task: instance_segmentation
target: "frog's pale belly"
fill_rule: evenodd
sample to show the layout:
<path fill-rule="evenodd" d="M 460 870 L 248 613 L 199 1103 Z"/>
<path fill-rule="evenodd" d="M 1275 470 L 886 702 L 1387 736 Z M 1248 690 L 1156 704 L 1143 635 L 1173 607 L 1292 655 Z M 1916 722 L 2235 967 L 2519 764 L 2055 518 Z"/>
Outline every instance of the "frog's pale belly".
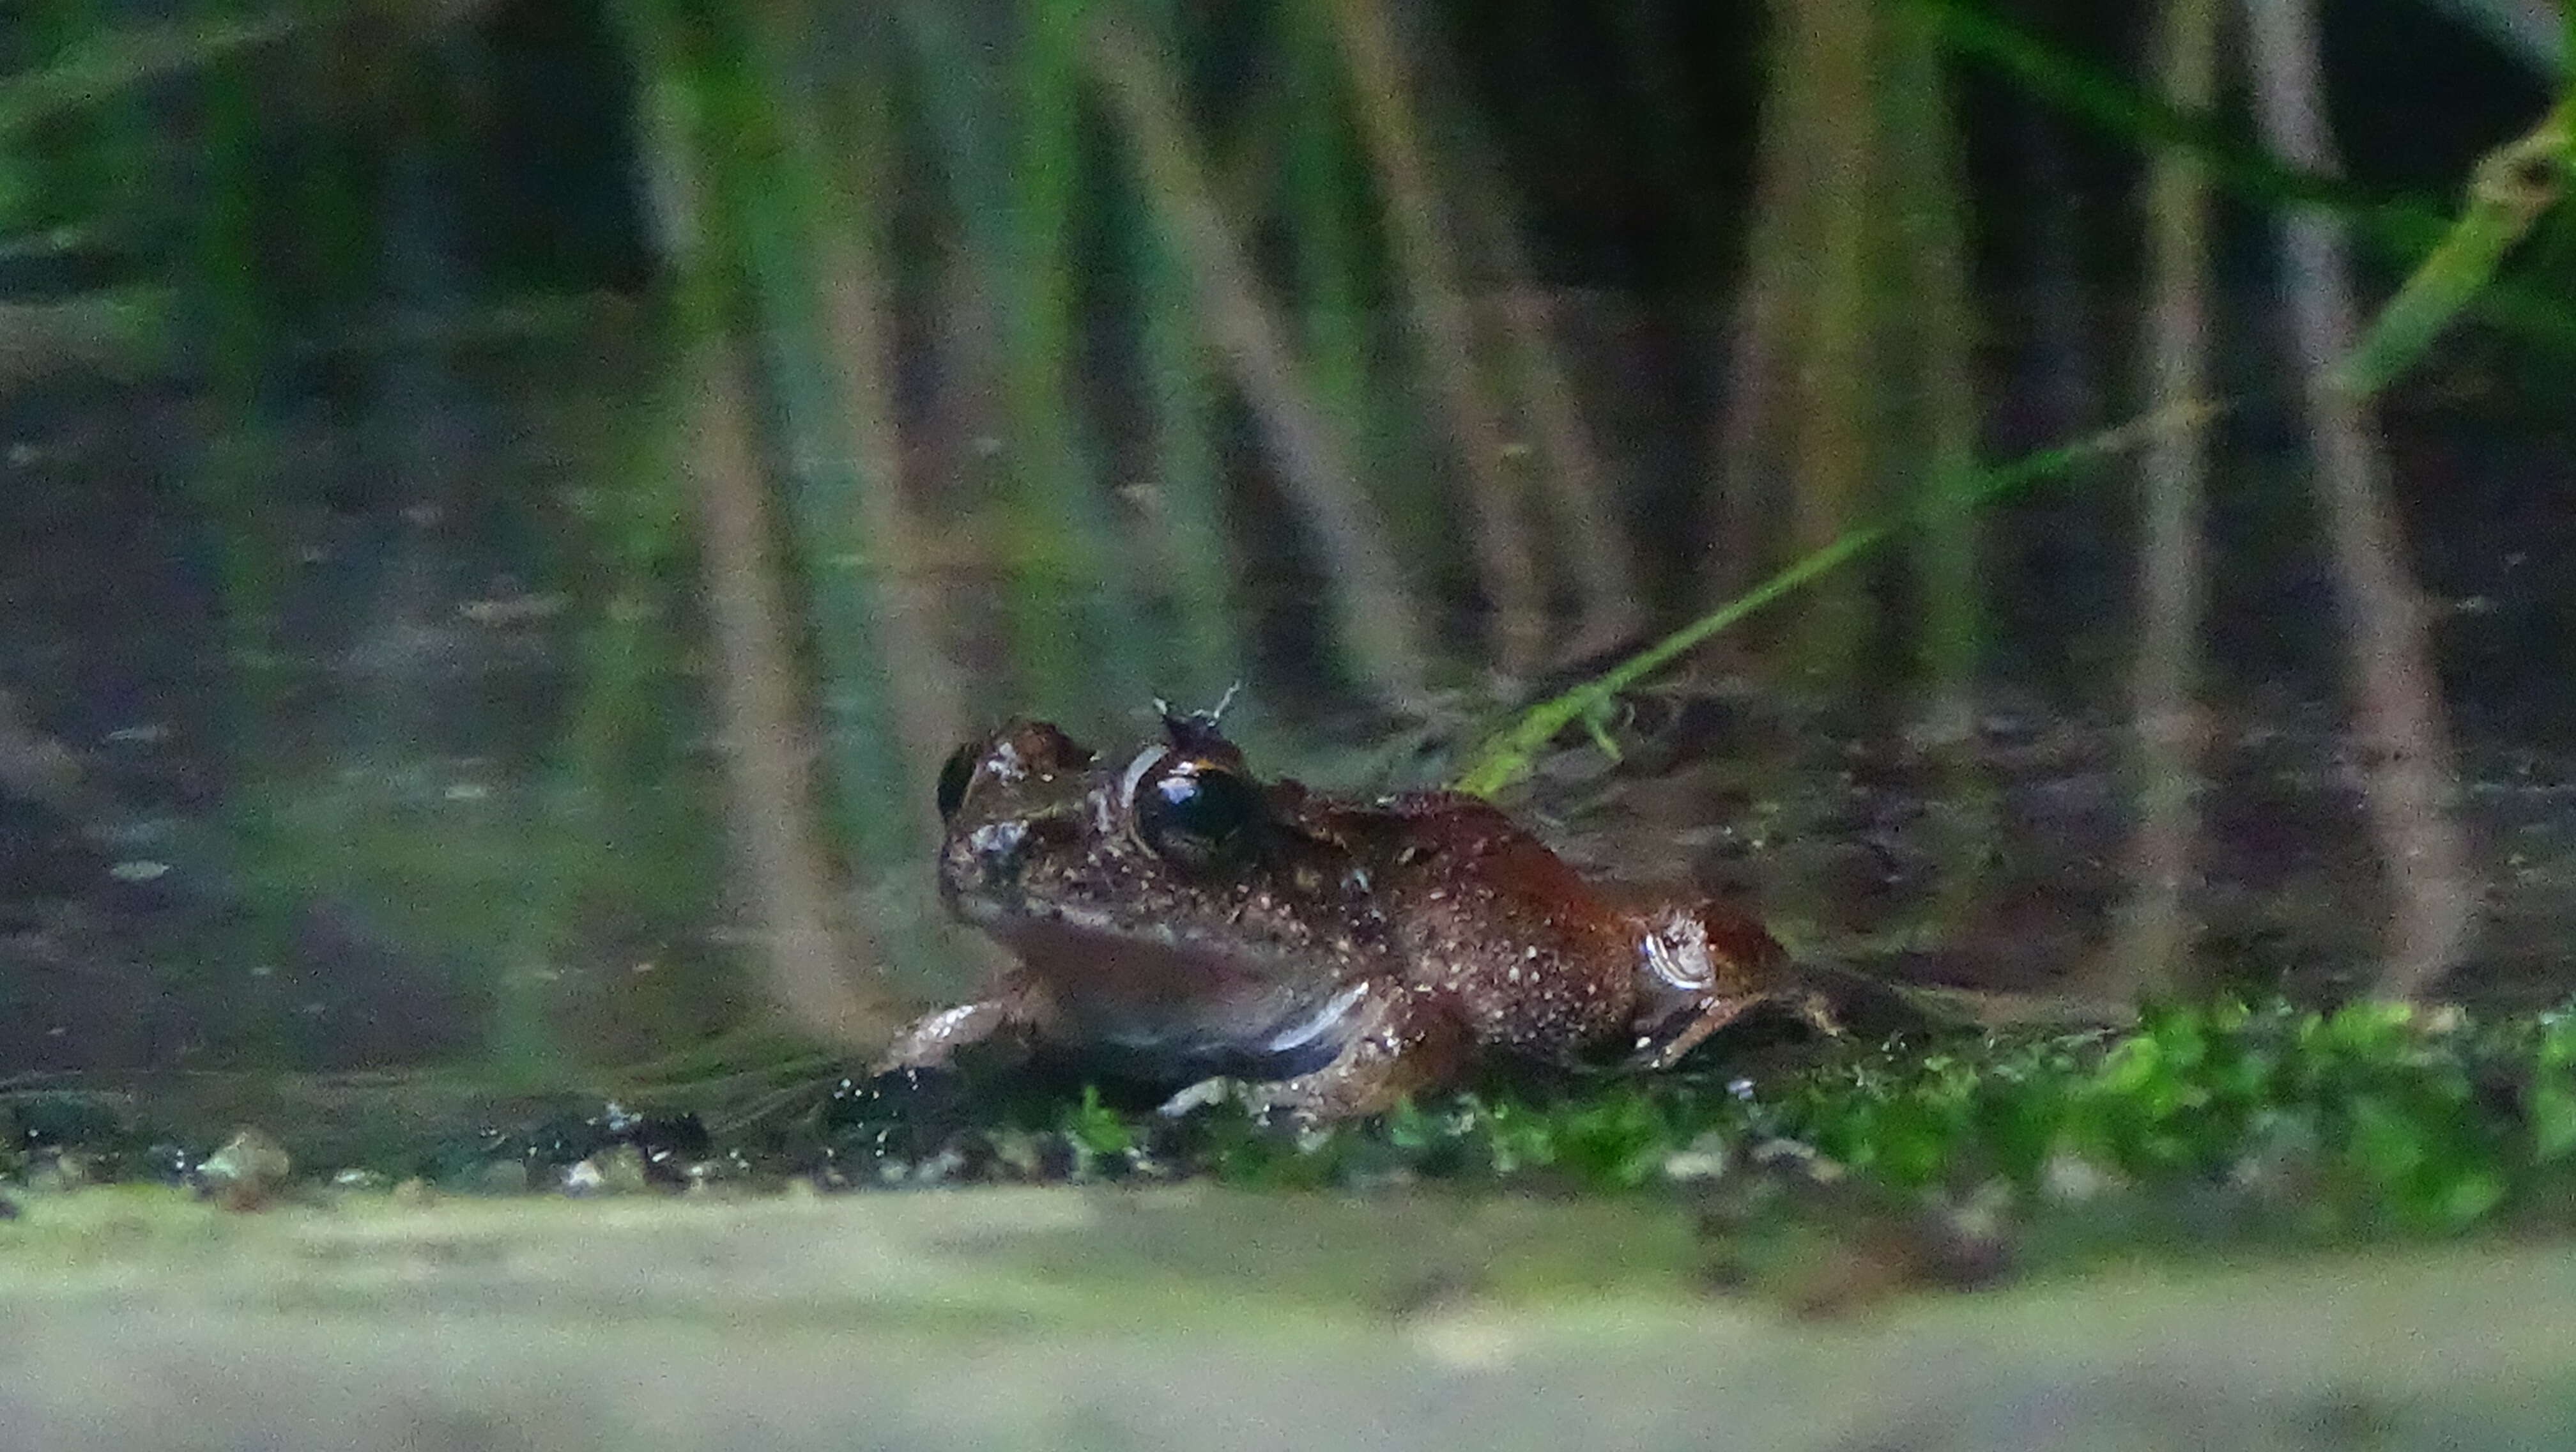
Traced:
<path fill-rule="evenodd" d="M 1785 956 L 1757 923 L 1706 904 L 1630 903 L 1598 891 L 1499 811 L 1476 799 L 1436 791 L 1370 801 L 1345 801 L 1254 778 L 1210 718 L 1165 716 L 1164 740 L 1111 767 L 1051 724 L 1020 721 L 959 752 L 942 774 L 940 888 L 952 911 L 1005 946 L 1019 962 L 985 999 L 919 1021 L 884 1056 L 885 1068 L 938 1064 L 959 1044 L 1001 1035 L 1160 1074 L 1218 1073 L 1271 1081 L 1271 1106 L 1318 1119 L 1377 1111 L 1408 1094 L 1454 1082 L 1483 1049 L 1559 1059 L 1650 1044 L 1653 1063 L 1667 1062 L 1750 1006 L 1803 993 L 1789 983 Z"/>
<path fill-rule="evenodd" d="M 1127 1072 L 1158 1078 L 1214 1073 L 1253 1078 L 1284 1078 L 1313 1071 L 1338 1056 L 1365 986 L 1283 974 L 1276 963 L 1165 939 L 1084 930 L 1059 921 L 1024 921 L 990 931 L 1016 957 L 1033 984 L 1050 1001 L 1061 1047 L 1098 1049 Z"/>

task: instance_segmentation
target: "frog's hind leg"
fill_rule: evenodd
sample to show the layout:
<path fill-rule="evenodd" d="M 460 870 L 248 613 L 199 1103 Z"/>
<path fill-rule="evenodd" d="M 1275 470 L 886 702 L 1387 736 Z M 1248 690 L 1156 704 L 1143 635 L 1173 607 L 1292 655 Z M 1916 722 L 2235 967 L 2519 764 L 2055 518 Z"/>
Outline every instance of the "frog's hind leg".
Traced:
<path fill-rule="evenodd" d="M 1246 1098 L 1254 1110 L 1313 1123 L 1383 1112 L 1409 1096 L 1454 1084 L 1471 1064 L 1476 1045 L 1466 1019 L 1446 991 L 1417 985 L 1374 985 L 1356 1008 L 1352 1034 L 1340 1055 L 1320 1069 L 1289 1079 L 1246 1086 Z"/>
<path fill-rule="evenodd" d="M 1809 989 L 1790 989 L 1741 994 L 1708 994 L 1640 1033 L 1629 1061 L 1632 1067 L 1658 1072 L 1674 1065 L 1707 1038 L 1758 1007 L 1788 1012 L 1826 1037 L 1840 1037 L 1845 1031 L 1826 995 Z"/>

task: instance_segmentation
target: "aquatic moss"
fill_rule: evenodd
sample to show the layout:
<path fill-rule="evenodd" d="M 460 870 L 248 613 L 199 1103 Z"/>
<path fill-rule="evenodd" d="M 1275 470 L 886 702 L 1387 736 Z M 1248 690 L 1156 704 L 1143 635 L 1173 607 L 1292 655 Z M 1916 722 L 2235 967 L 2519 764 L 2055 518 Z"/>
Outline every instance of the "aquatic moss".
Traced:
<path fill-rule="evenodd" d="M 1153 1111 L 1152 1098 L 1001 1072 L 846 1079 L 776 1113 L 743 1115 L 666 1090 L 652 1112 L 568 1108 L 525 1125 L 383 1147 L 369 1167 L 455 1189 L 556 1188 L 567 1168 L 607 1144 L 637 1142 L 664 1185 L 809 1179 L 830 1188 L 911 1187 L 992 1181 L 1209 1179 L 1242 1188 L 1355 1190 L 1419 1183 L 1604 1195 L 1682 1193 L 1730 1231 L 1745 1224 L 1966 1210 L 2099 1248 L 2248 1237 L 2305 1240 L 2576 1220 L 2576 1010 L 2491 1016 L 2370 1003 L 2323 1012 L 2274 1002 L 2152 1006 L 2130 1028 L 2077 1033 L 1952 1031 L 1870 1044 L 1712 1044 L 1694 1068 L 1654 1075 L 1498 1076 L 1358 1123 L 1302 1130 L 1266 1125 L 1224 1099 L 1175 1120 Z M 94 1098 L 29 1093 L 0 1097 L 0 1179 L 55 1179 L 76 1160 L 79 1180 L 187 1177 L 187 1151 Z M 343 1163 L 298 1142 L 297 1165 L 324 1179 Z"/>
<path fill-rule="evenodd" d="M 1613 1192 L 1777 1162 L 1901 1195 L 1956 1197 L 1997 1185 L 2034 1202 L 2072 1202 L 2105 1195 L 2170 1199 L 2217 1192 L 2274 1220 L 2319 1230 L 2462 1230 L 2510 1209 L 2564 1210 L 2576 1166 L 2576 1012 L 2493 1019 L 2368 1002 L 2324 1012 L 2278 1003 L 2154 1006 L 2125 1032 L 1968 1036 L 1952 1042 L 1838 1049 L 1742 1075 L 1721 1068 L 1649 1078 L 1488 1087 L 1413 1104 L 1374 1121 L 1294 1135 L 1260 1128 L 1239 1112 L 1210 1111 L 1129 1134 L 1128 1152 L 1159 1154 L 1238 1185 L 1350 1185 L 1390 1179 L 1538 1181 Z M 1118 1144 L 1096 1095 L 1083 1101 L 1077 1141 L 1102 1150 Z"/>

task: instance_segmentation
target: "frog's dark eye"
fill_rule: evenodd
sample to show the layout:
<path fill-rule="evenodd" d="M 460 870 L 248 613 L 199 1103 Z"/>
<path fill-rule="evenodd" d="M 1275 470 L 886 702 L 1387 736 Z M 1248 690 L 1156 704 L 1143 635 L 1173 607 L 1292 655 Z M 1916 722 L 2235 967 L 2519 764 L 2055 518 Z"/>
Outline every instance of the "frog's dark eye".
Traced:
<path fill-rule="evenodd" d="M 1144 843 L 1157 854 L 1187 870 L 1204 870 L 1228 861 L 1246 847 L 1264 806 L 1259 788 L 1243 774 L 1206 761 L 1185 760 L 1147 778 L 1139 786 L 1134 803 L 1136 827 Z"/>
<path fill-rule="evenodd" d="M 979 761 L 979 753 L 976 745 L 969 743 L 952 752 L 942 765 L 937 779 L 936 796 L 937 808 L 943 823 L 953 818 L 960 807 Z"/>

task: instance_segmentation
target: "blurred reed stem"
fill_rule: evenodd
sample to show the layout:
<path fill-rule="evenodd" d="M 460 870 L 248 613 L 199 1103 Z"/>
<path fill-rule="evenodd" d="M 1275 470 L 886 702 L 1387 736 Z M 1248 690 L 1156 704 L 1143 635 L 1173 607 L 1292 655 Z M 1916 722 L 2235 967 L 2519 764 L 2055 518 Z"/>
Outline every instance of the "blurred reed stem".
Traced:
<path fill-rule="evenodd" d="M 1442 88 L 1440 114 L 1450 118 L 1448 151 L 1457 158 L 1465 217 L 1494 278 L 1506 378 L 1525 418 L 1529 439 L 1509 456 L 1533 474 L 1568 545 L 1562 563 L 1576 598 L 1576 623 L 1557 655 L 1578 660 L 1631 642 L 1645 617 L 1635 558 L 1614 482 L 1606 475 L 1582 406 L 1583 400 L 1558 346 L 1558 303 L 1533 270 L 1521 238 L 1520 207 L 1491 143 L 1449 86 Z"/>
<path fill-rule="evenodd" d="M 814 666 L 811 702 L 819 717 L 840 840 L 870 873 L 913 862 L 924 844 L 925 822 L 888 804 L 918 801 L 890 704 L 893 670 L 886 659 L 855 472 L 835 359 L 827 343 L 816 235 L 822 208 L 816 162 L 794 144 L 778 57 L 766 53 L 757 27 L 737 37 L 710 25 L 711 56 L 700 72 L 710 123 L 700 135 L 713 189 L 705 194 L 720 218 L 741 287 L 739 313 L 716 315 L 747 329 L 758 367 L 746 380 L 754 464 L 774 459 L 774 468 L 753 475 L 785 502 L 794 547 L 791 576 L 802 586 L 803 645 Z"/>
<path fill-rule="evenodd" d="M 1756 142 L 1756 178 L 1743 267 L 1739 275 L 1725 336 L 1725 359 L 1713 437 L 1712 497 L 1706 514 L 1710 540 L 1699 584 L 1710 598 L 1735 599 L 1762 578 L 1787 501 L 1778 463 L 1788 448 L 1785 392 L 1804 351 L 1806 243 L 1815 226 L 1814 153 L 1803 143 L 1815 99 L 1802 71 L 1775 66 L 1765 93 Z M 1773 5 L 1776 37 L 1789 0 Z"/>
<path fill-rule="evenodd" d="M 1415 120 L 1410 79 L 1394 28 L 1379 0 L 1329 0 L 1364 144 L 1375 168 L 1391 256 L 1424 367 L 1453 435 L 1472 542 L 1489 617 L 1487 652 L 1493 664 L 1508 675 L 1525 676 L 1540 664 L 1547 646 L 1546 581 L 1533 545 L 1521 483 L 1505 465 L 1511 439 L 1482 374 L 1464 275 L 1449 239 L 1454 234 Z"/>
<path fill-rule="evenodd" d="M 2110 953 L 2108 991 L 2130 1000 L 2174 985 L 2187 964 L 2193 935 L 2186 896 L 2200 842 L 2205 724 L 2197 699 L 2207 566 L 2204 535 L 2207 439 L 2198 428 L 2163 434 L 2150 443 L 2139 467 L 2144 518 L 2138 553 L 2140 636 L 2131 684 L 2139 820 L 2129 847 L 2129 894 Z M 2209 386 L 2209 187 L 2204 166 L 2185 153 L 2167 151 L 2152 160 L 2145 195 L 2151 302 L 2142 360 L 2147 406 L 2164 408 L 2202 397 Z M 2196 114 L 2214 103 L 2222 0 L 2162 0 L 2153 45 L 2158 91 L 2175 109 Z"/>
<path fill-rule="evenodd" d="M 225 665 L 219 738 L 235 783 L 227 808 L 246 841 L 266 836 L 258 788 L 275 774 L 280 745 L 279 703 L 291 684 L 274 638 L 286 565 L 284 545 L 271 535 L 273 516 L 259 507 L 267 473 L 253 422 L 268 362 L 271 316 L 256 283 L 264 276 L 253 190 L 242 182 L 258 167 L 257 104 L 250 78 L 238 68 L 220 68 L 201 79 L 195 172 L 180 179 L 185 225 L 176 326 L 185 340 L 186 361 L 205 381 L 205 396 L 216 417 L 187 485 L 203 516 L 214 562 Z M 173 45 L 168 56 L 137 56 L 132 71 L 102 63 L 97 80 L 148 73 L 183 50 L 197 64 L 204 48 Z M 206 0 L 201 31 L 219 31 L 229 24 L 222 5 Z"/>
<path fill-rule="evenodd" d="M 761 10 L 758 51 L 786 137 L 790 174 L 813 191 L 804 235 L 821 308 L 824 375 L 836 385 L 841 426 L 813 442 L 837 450 L 854 499 L 827 543 L 842 552 L 808 559 L 809 571 L 859 582 L 873 599 L 872 623 L 885 648 L 881 677 L 904 757 L 895 798 L 926 831 L 932 776 L 965 731 L 959 668 L 948 654 L 942 602 L 926 574 L 924 532 L 907 495 L 894 385 L 898 323 L 887 255 L 888 219 L 896 194 L 898 132 L 891 110 L 887 43 L 864 48 L 835 74 L 828 106 L 821 81 L 799 83 L 797 76 L 828 73 L 814 58 L 797 55 L 826 25 L 810 5 L 782 5 Z M 921 839 L 919 832 L 904 834 L 897 849 L 908 854 Z"/>
<path fill-rule="evenodd" d="M 1427 632 L 1390 549 L 1383 519 L 1350 467 L 1347 446 L 1318 400 L 1304 387 L 1303 370 L 1261 289 L 1234 229 L 1215 203 L 1175 85 L 1149 45 L 1129 27 L 1104 13 L 1091 30 L 1090 66 L 1110 110 L 1125 132 L 1173 254 L 1185 262 L 1192 277 L 1199 321 L 1267 438 L 1288 493 L 1316 537 L 1340 630 L 1360 679 L 1394 701 L 1421 698 Z"/>
<path fill-rule="evenodd" d="M 1414 380 L 1384 344 L 1381 249 L 1373 222 L 1372 177 L 1354 130 L 1351 85 L 1331 13 L 1315 0 L 1285 0 L 1272 6 L 1271 43 L 1280 57 L 1281 78 L 1270 90 L 1280 153 L 1279 198 L 1288 280 L 1308 389 L 1328 417 L 1339 421 L 1352 464 L 1394 530 L 1390 541 L 1400 559 L 1431 561 L 1446 558 L 1456 539 L 1453 516 L 1421 424 Z"/>
<path fill-rule="evenodd" d="M 1947 60 L 1932 19 L 1918 10 L 1888 6 L 1881 38 L 1881 112 L 1891 183 L 1883 248 L 1891 255 L 1889 336 L 1900 346 L 1886 366 L 1901 417 L 1915 421 L 1901 455 L 1912 474 L 1920 531 L 1907 542 L 1918 719 L 1933 747 L 1945 812 L 1934 840 L 1940 878 L 1929 918 L 1940 923 L 1960 922 L 1975 909 L 1999 833 L 1997 792 L 1977 758 L 1980 676 L 1985 640 L 1981 517 L 1975 492 L 1981 428 L 1975 343 L 1981 331 L 1971 296 L 1960 135 L 1949 99 Z"/>
<path fill-rule="evenodd" d="M 1237 628 L 1251 604 L 1236 589 L 1244 568 L 1228 525 L 1229 495 L 1217 424 L 1222 395 L 1198 329 L 1189 270 L 1161 228 L 1132 224 L 1122 260 L 1133 275 L 1142 402 L 1148 416 L 1148 467 L 1143 484 L 1169 597 L 1182 666 L 1178 679 L 1156 683 L 1178 702 L 1212 703 L 1233 685 L 1250 680 L 1250 653 Z M 1187 0 L 1158 0 L 1147 7 L 1147 26 L 1167 53 L 1184 54 L 1180 29 Z M 1130 196 L 1127 203 L 1143 211 L 1144 199 Z"/>
<path fill-rule="evenodd" d="M 1883 108 L 1893 184 L 1887 246 L 1896 259 L 1894 329 L 1911 355 L 1890 373 L 1910 381 L 1906 412 L 1920 421 L 1919 447 L 1908 459 L 1924 499 L 1921 531 L 1909 550 L 1916 600 L 1916 651 L 1939 740 L 1963 741 L 1974 725 L 1976 679 L 1984 634 L 1981 605 L 1981 527 L 1973 495 L 1980 430 L 1973 345 L 1979 330 L 1970 297 L 1959 136 L 1949 104 L 1945 57 L 1928 16 L 1899 8 L 1890 18 L 1882 49 Z"/>
<path fill-rule="evenodd" d="M 891 1012 L 852 981 L 866 966 L 832 912 L 829 871 L 810 769 L 812 758 L 780 565 L 773 555 L 767 480 L 759 463 L 750 369 L 735 324 L 748 310 L 741 277 L 748 251 L 742 232 L 758 225 L 742 206 L 756 179 L 741 174 L 739 144 L 716 139 L 751 120 L 717 95 L 716 69 L 693 57 L 688 25 L 673 0 L 626 0 L 619 8 L 643 86 L 643 143 L 659 194 L 678 351 L 671 374 L 680 458 L 700 513 L 700 551 L 715 649 L 718 718 L 725 749 L 729 825 L 741 858 L 740 884 L 754 906 L 770 997 L 810 1031 L 849 1044 L 881 1043 L 892 1027 Z"/>
<path fill-rule="evenodd" d="M 1795 462 L 1788 508 L 1790 546 L 1801 555 L 1826 547 L 1871 512 L 1878 469 L 1889 461 L 1874 446 L 1879 395 L 1873 384 L 1876 327 L 1886 318 L 1874 271 L 1878 190 L 1890 180 L 1883 169 L 1873 66 L 1879 58 L 1879 8 L 1873 0 L 1783 0 L 1774 6 L 1774 84 L 1808 92 L 1786 109 L 1805 126 L 1764 142 L 1809 149 L 1813 227 L 1805 250 L 1810 271 L 1804 346 L 1790 373 L 1794 395 L 1790 424 Z M 1838 694 L 1857 678 L 1871 613 L 1863 577 L 1847 572 L 1822 582 L 1804 611 L 1796 660 L 1804 683 Z"/>
<path fill-rule="evenodd" d="M 922 0 L 897 5 L 911 64 L 983 313 L 1003 421 L 999 456 L 1011 501 L 1007 553 L 1016 580 L 1005 603 L 1013 656 L 1026 702 L 1142 701 L 1149 692 L 1137 654 L 1146 640 L 1137 604 L 1142 591 L 1129 542 L 1112 517 L 1080 406 L 1077 366 L 1086 354 L 1080 323 L 1074 230 L 1082 167 L 1082 121 L 1075 90 L 1082 5 L 1030 0 L 971 13 Z"/>
<path fill-rule="evenodd" d="M 2454 813 L 2459 789 L 2424 600 L 2411 577 L 2402 527 L 2367 400 L 2346 386 L 2335 365 L 2354 350 L 2360 334 L 2342 227 L 2331 212 L 2297 204 L 2280 221 L 2280 265 L 2303 382 L 2316 483 L 2338 586 L 2357 731 L 2369 751 L 2362 792 L 2371 830 L 2390 881 L 2393 904 L 2378 992 L 2393 998 L 2423 995 L 2466 954 L 2476 928 L 2478 887 L 2466 840 Z M 2271 151 L 2293 166 L 2328 176 L 2341 170 L 2327 121 L 2317 27 L 2307 0 L 2244 0 L 2258 131 Z"/>
<path fill-rule="evenodd" d="M 1145 634 L 1136 603 L 1142 587 L 1132 543 L 1109 513 L 1109 498 L 1083 404 L 1081 371 L 1091 354 L 1077 223 L 1085 198 L 1083 141 L 1088 131 L 1078 95 L 1087 0 L 1017 0 L 1006 71 L 1015 127 L 1007 145 L 1007 243 L 984 260 L 1000 303 L 1001 367 L 1012 428 L 1007 459 L 1023 491 L 1023 559 L 1040 566 L 1023 593 L 1017 636 L 1039 700 L 1144 700 L 1152 683 L 1128 666 Z"/>

